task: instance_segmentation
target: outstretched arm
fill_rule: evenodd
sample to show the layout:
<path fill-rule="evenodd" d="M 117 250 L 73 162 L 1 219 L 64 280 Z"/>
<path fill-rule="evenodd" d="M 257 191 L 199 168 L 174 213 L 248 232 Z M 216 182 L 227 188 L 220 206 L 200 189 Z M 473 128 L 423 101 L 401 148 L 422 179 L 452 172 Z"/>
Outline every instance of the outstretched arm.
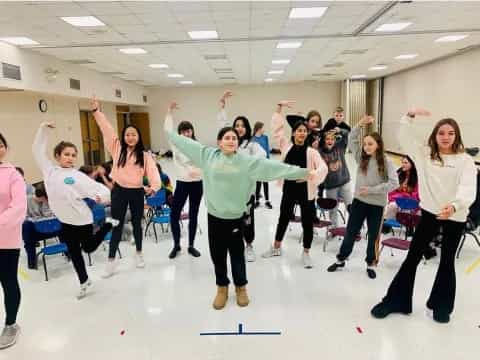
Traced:
<path fill-rule="evenodd" d="M 114 151 L 114 147 L 115 143 L 119 140 L 113 127 L 106 117 L 104 113 L 99 109 L 100 105 L 97 99 L 93 97 L 90 102 L 91 106 L 91 110 L 96 122 L 100 129 L 102 133 L 106 147 L 110 154 L 113 155 Z"/>
<path fill-rule="evenodd" d="M 43 122 L 37 131 L 32 147 L 33 156 L 38 166 L 39 166 L 43 173 L 48 172 L 54 165 L 49 158 L 47 154 L 48 133 L 51 129 L 55 128 L 55 124 L 50 122 Z"/>
<path fill-rule="evenodd" d="M 225 108 L 227 99 L 233 96 L 233 92 L 229 90 L 226 90 L 222 96 L 219 101 L 220 105 L 220 107 L 219 111 L 217 115 L 217 120 L 219 129 L 230 125 L 229 124 L 228 117 Z"/>

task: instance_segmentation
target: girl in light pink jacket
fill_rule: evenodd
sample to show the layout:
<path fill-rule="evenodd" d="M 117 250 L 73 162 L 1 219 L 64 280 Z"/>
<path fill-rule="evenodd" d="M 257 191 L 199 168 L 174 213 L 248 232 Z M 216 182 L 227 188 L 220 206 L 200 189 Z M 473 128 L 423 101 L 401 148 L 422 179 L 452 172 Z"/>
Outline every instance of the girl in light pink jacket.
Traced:
<path fill-rule="evenodd" d="M 0 349 L 14 345 L 18 336 L 20 328 L 16 323 L 16 319 L 20 303 L 20 289 L 17 276 L 20 250 L 22 242 L 21 232 L 22 228 L 22 224 L 26 216 L 27 201 L 26 198 L 26 186 L 22 177 L 12 165 L 7 163 L 3 162 L 8 148 L 5 138 L 0 133 L 0 235 L 0 282 L 4 292 L 4 298 L 6 317 L 5 326 L 0 336 Z"/>
<path fill-rule="evenodd" d="M 281 255 L 281 244 L 293 212 L 295 204 L 299 204 L 301 209 L 301 218 L 303 230 L 303 244 L 304 250 L 302 256 L 303 263 L 305 268 L 312 268 L 312 263 L 309 254 L 310 249 L 313 238 L 313 215 L 311 209 L 312 204 L 315 200 L 318 187 L 323 181 L 327 175 L 328 169 L 319 152 L 307 145 L 306 140 L 308 133 L 307 126 L 301 120 L 292 126 L 292 136 L 289 142 L 285 137 L 285 120 L 281 112 L 283 107 L 290 107 L 291 103 L 287 101 L 283 101 L 278 104 L 277 109 L 272 118 L 273 139 L 280 146 L 282 159 L 285 163 L 313 170 L 315 175 L 308 181 L 293 181 L 285 180 L 283 183 L 283 191 L 280 209 L 280 215 L 273 246 L 262 256 L 266 258 Z"/>

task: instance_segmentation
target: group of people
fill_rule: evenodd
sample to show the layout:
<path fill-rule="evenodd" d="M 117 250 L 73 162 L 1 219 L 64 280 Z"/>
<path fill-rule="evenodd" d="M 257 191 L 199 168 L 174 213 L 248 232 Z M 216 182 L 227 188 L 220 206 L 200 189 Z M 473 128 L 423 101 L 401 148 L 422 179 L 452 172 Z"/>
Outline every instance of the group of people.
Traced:
<path fill-rule="evenodd" d="M 443 119 L 436 123 L 427 143 L 417 139 L 415 124 L 418 117 L 430 115 L 423 109 L 410 110 L 399 122 L 399 141 L 407 155 L 398 176 L 391 160 L 386 156 L 381 135 L 373 131 L 362 136 L 362 131 L 376 120 L 370 116 L 364 116 L 352 130 L 343 120 L 343 109 L 337 109 L 335 116 L 322 128 L 320 113 L 312 110 L 305 118 L 295 115 L 284 118 L 282 111 L 294 104 L 284 100 L 277 104 L 272 117 L 273 143 L 281 149 L 280 160 L 269 159 L 270 145 L 263 132 L 264 124 L 256 123 L 253 132 L 247 117 L 238 115 L 229 127 L 225 107 L 232 93 L 228 91 L 221 97 L 218 118 L 222 126 L 217 135 L 217 147 L 207 147 L 196 140 L 193 123 L 183 121 L 174 129 L 173 113 L 179 106 L 173 102 L 169 107 L 164 125 L 172 150 L 178 177 L 171 201 L 171 226 L 174 245 L 168 257 L 175 258 L 181 250 L 179 221 L 185 202 L 189 199 L 188 253 L 197 258 L 201 254 L 194 246 L 200 202 L 204 192 L 208 218 L 208 242 L 216 279 L 217 291 L 212 305 L 216 309 L 224 309 L 228 296 L 227 257 L 229 253 L 238 306 L 248 306 L 246 261 L 254 261 L 255 208 L 259 206 L 259 192 L 263 184 L 266 208 L 272 207 L 268 197 L 268 181 L 279 180 L 283 183 L 279 217 L 273 245 L 262 256 L 267 258 L 282 255 L 281 244 L 296 204 L 300 207 L 303 232 L 302 260 L 305 268 L 313 267 L 310 255 L 316 211 L 315 198 L 325 189 L 327 197 L 344 201 L 349 213 L 345 236 L 335 261 L 327 270 L 333 272 L 345 267 L 363 223 L 367 221 L 367 274 L 373 280 L 378 259 L 378 241 L 383 219 L 395 216 L 394 198 L 405 195 L 420 199 L 420 222 L 415 230 L 407 256 L 393 280 L 384 299 L 370 311 L 375 318 L 382 318 L 392 313 L 410 314 L 417 265 L 437 228 L 442 225 L 444 237 L 439 267 L 427 306 L 437 322 L 448 322 L 454 306 L 455 292 L 454 256 L 464 227 L 469 207 L 475 198 L 477 176 L 473 159 L 465 153 L 458 124 L 452 119 Z M 66 245 L 80 284 L 79 299 L 83 298 L 91 285 L 82 254 L 95 251 L 108 232 L 112 232 L 104 278 L 114 275 L 117 263 L 115 258 L 129 209 L 136 249 L 135 262 L 138 269 L 145 266 L 142 250 L 142 226 L 145 197 L 156 193 L 162 186 L 160 173 L 152 156 L 145 150 L 140 130 L 132 125 L 126 125 L 119 138 L 111 124 L 101 111 L 99 103 L 94 97 L 91 102 L 91 111 L 103 135 L 105 145 L 112 158 L 110 177 L 101 171 L 94 176 L 104 180 L 99 182 L 74 168 L 78 153 L 75 144 L 63 140 L 53 149 L 54 163 L 47 154 L 48 133 L 56 126 L 52 123 L 42 123 L 33 142 L 33 156 L 42 172 L 45 192 L 37 190 L 36 199 L 47 198 L 52 213 L 61 223 L 60 238 Z M 5 295 L 6 323 L 0 338 L 0 349 L 14 344 L 20 330 L 16 320 L 20 298 L 17 274 L 22 225 L 27 211 L 27 196 L 25 182 L 13 166 L 4 161 L 8 147 L 6 139 L 0 134 L 0 181 L 7 186 L 0 187 L 0 279 Z M 92 212 L 85 199 L 111 205 L 111 215 L 99 227 L 95 227 Z M 347 147 L 352 153 L 358 167 L 353 193 L 350 188 L 350 175 L 345 157 Z M 330 213 L 332 224 L 338 225 L 337 213 L 334 208 Z M 287 134 L 286 123 L 290 125 L 292 134 Z"/>

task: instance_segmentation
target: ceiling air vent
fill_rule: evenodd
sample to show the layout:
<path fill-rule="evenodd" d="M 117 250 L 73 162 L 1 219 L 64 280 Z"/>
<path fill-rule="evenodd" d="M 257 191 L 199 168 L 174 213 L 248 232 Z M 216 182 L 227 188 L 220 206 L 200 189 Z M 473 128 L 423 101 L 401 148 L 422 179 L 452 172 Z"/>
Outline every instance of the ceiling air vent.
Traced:
<path fill-rule="evenodd" d="M 369 50 L 367 49 L 358 49 L 354 50 L 346 50 L 341 53 L 341 55 L 359 55 L 364 54 Z"/>
<path fill-rule="evenodd" d="M 2 62 L 2 73 L 4 78 L 8 79 L 17 80 L 21 80 L 21 75 L 20 66 L 15 65 Z"/>
<path fill-rule="evenodd" d="M 96 62 L 88 59 L 73 59 L 71 60 L 65 60 L 68 62 L 72 64 L 79 65 L 93 64 Z"/>
<path fill-rule="evenodd" d="M 80 80 L 75 79 L 71 78 L 69 79 L 70 83 L 70 89 L 79 90 L 80 90 Z"/>
<path fill-rule="evenodd" d="M 325 64 L 324 67 L 329 68 L 341 67 L 345 64 L 341 62 L 335 62 L 333 63 Z"/>
<path fill-rule="evenodd" d="M 205 54 L 204 59 L 208 61 L 209 60 L 226 60 L 227 58 L 227 56 L 223 54 L 224 55 L 220 54 L 216 55 L 206 55 Z"/>

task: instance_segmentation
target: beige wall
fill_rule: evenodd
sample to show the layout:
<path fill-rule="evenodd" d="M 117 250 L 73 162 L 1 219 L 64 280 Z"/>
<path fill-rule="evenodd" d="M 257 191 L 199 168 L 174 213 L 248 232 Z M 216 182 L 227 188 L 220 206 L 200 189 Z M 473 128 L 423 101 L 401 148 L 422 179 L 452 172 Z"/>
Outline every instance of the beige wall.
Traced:
<path fill-rule="evenodd" d="M 15 89 L 19 89 L 47 94 L 65 96 L 63 95 L 79 98 L 89 98 L 94 94 L 103 101 L 109 101 L 128 104 L 144 105 L 142 95 L 145 94 L 145 88 L 138 84 L 100 73 L 83 66 L 68 63 L 52 56 L 45 55 L 29 50 L 22 49 L 5 43 L 0 43 L 0 62 L 4 62 L 20 66 L 21 70 L 22 80 L 12 80 L 4 78 L 0 75 L 0 87 Z M 71 90 L 69 84 L 69 78 L 77 79 L 81 81 L 81 90 Z M 48 80 L 45 71 L 48 68 L 58 71 L 55 79 Z M 120 89 L 122 92 L 122 98 L 115 97 L 115 89 Z"/>
<path fill-rule="evenodd" d="M 44 121 L 56 121 L 57 127 L 51 134 L 49 152 L 53 151 L 53 146 L 61 140 L 71 141 L 79 147 L 78 165 L 83 165 L 83 152 L 81 139 L 79 109 L 88 109 L 88 103 L 72 97 L 65 97 L 29 92 L 0 92 L 0 131 L 6 138 L 9 144 L 9 151 L 7 160 L 15 165 L 23 168 L 28 181 L 33 182 L 41 180 L 41 174 L 32 157 L 31 147 L 35 133 L 40 123 Z M 111 103 L 104 103 L 102 107 L 107 116 L 111 119 L 115 120 L 115 105 Z M 45 99 L 49 105 L 47 113 L 41 113 L 38 108 L 39 99 Z M 112 125 L 116 126 L 116 120 Z"/>
<path fill-rule="evenodd" d="M 388 150 L 402 152 L 396 136 L 396 129 L 400 116 L 412 107 L 423 107 L 429 109 L 432 113 L 432 117 L 417 122 L 419 135 L 425 139 L 429 136 L 435 122 L 446 117 L 452 117 L 458 121 L 460 125 L 464 142 L 467 147 L 480 146 L 480 124 L 478 108 L 480 87 L 480 50 L 476 50 L 464 54 L 439 61 L 385 78 L 384 97 L 383 137 Z"/>
<path fill-rule="evenodd" d="M 215 144 L 216 135 L 218 131 L 216 117 L 218 110 L 218 100 L 226 89 L 230 89 L 235 93 L 227 105 L 227 113 L 230 120 L 239 115 L 245 115 L 250 121 L 252 126 L 257 121 L 265 122 L 268 134 L 271 116 L 278 101 L 285 99 L 298 101 L 290 113 L 295 113 L 299 111 L 307 112 L 312 109 L 317 109 L 321 114 L 324 122 L 332 116 L 334 110 L 341 102 L 341 82 L 309 82 L 296 84 L 253 86 L 243 86 L 172 88 L 152 88 L 149 92 L 149 105 L 152 139 L 152 146 L 154 150 L 165 150 L 169 148 L 165 141 L 163 129 L 163 122 L 168 103 L 175 100 L 180 104 L 180 109 L 175 116 L 176 121 L 186 120 L 191 121 L 194 125 L 197 137 L 201 142 L 211 145 Z"/>

